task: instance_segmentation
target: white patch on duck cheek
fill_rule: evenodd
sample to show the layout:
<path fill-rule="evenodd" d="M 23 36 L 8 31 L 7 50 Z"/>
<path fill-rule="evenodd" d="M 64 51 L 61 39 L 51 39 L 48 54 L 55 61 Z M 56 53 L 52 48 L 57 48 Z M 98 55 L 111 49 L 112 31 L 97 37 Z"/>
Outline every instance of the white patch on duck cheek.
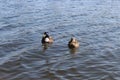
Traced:
<path fill-rule="evenodd" d="M 44 37 L 47 35 L 43 34 L 43 38 Z"/>
<path fill-rule="evenodd" d="M 49 42 L 49 38 L 45 38 L 45 42 Z"/>

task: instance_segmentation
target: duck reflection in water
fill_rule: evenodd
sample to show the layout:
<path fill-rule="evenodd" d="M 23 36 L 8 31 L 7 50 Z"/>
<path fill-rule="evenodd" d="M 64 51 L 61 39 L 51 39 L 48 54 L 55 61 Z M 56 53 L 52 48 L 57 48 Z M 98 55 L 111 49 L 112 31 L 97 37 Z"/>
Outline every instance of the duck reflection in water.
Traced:
<path fill-rule="evenodd" d="M 70 53 L 73 54 L 75 54 L 76 53 L 78 49 L 76 48 L 72 48 L 71 50 L 70 48 Z"/>

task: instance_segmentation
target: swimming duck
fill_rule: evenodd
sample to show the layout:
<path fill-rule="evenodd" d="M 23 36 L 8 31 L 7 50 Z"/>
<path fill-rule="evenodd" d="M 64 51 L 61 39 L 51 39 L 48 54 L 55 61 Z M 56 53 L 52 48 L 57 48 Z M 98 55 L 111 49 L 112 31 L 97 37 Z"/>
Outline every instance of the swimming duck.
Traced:
<path fill-rule="evenodd" d="M 75 38 L 71 38 L 71 39 L 68 44 L 68 47 L 71 48 L 78 48 L 79 47 L 79 43 L 77 39 Z"/>
<path fill-rule="evenodd" d="M 54 41 L 52 37 L 48 35 L 48 32 L 44 32 L 41 42 L 43 43 L 41 44 L 49 43 L 53 43 L 53 41 Z"/>

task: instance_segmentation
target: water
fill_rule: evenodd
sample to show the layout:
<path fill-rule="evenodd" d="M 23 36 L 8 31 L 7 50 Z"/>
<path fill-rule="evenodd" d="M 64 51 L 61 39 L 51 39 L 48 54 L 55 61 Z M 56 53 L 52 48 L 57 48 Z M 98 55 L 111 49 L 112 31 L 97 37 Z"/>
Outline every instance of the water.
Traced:
<path fill-rule="evenodd" d="M 1 0 L 0 3 L 0 61 L 0 80 L 120 80 L 120 22 L 120 0 Z M 55 41 L 47 50 L 43 49 L 41 42 L 42 35 L 44 31 L 50 32 L 48 33 L 54 37 Z M 75 37 L 79 40 L 80 44 L 80 48 L 74 51 L 72 51 L 68 48 L 67 44 L 71 37 Z"/>

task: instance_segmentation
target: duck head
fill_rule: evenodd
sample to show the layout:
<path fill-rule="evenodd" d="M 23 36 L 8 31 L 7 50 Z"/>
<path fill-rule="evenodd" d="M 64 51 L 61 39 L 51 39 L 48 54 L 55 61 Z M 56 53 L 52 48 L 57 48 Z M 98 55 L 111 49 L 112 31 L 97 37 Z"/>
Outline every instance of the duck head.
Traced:
<path fill-rule="evenodd" d="M 43 36 L 44 38 L 49 37 L 48 32 L 44 32 Z"/>
<path fill-rule="evenodd" d="M 71 42 L 76 42 L 76 38 L 72 37 L 70 42 L 73 43 Z"/>

